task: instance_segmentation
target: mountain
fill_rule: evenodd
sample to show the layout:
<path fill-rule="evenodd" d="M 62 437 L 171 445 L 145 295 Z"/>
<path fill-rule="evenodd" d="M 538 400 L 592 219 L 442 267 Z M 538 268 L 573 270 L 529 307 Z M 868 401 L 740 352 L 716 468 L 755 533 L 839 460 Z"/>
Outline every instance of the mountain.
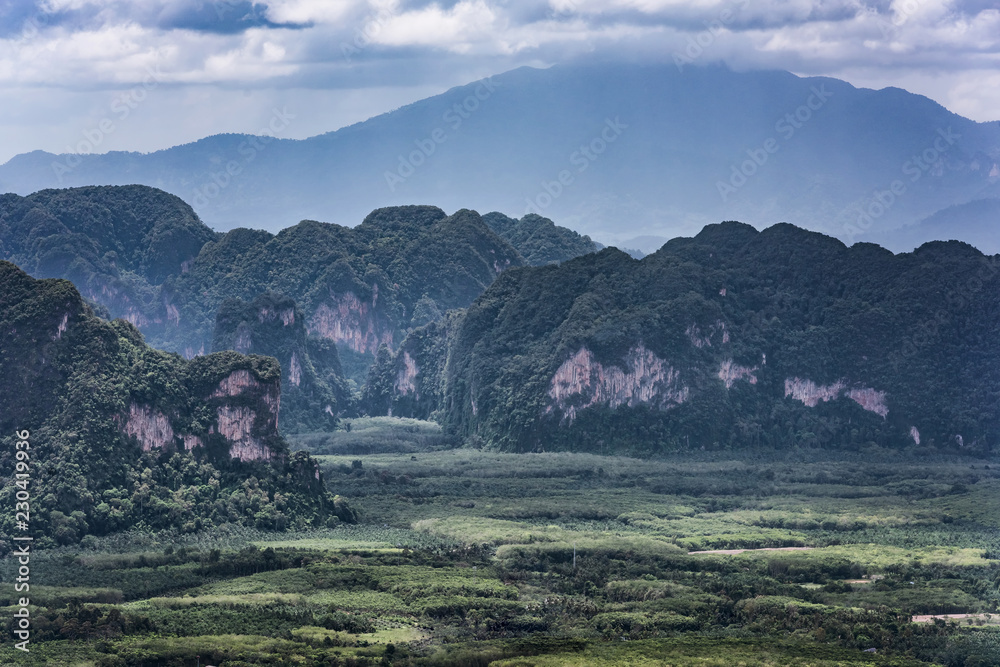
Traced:
<path fill-rule="evenodd" d="M 36 278 L 64 278 L 73 282 L 85 297 L 106 307 L 112 317 L 122 317 L 143 328 L 152 318 L 161 317 L 158 287 L 165 281 L 184 272 L 206 243 L 220 236 L 202 223 L 192 209 L 180 199 L 160 190 L 134 185 L 119 187 L 87 187 L 68 190 L 45 190 L 23 197 L 11 194 L 0 196 L 0 258 L 13 262 Z"/>
<path fill-rule="evenodd" d="M 497 235 L 477 213 L 463 209 L 450 217 L 434 206 L 412 206 L 377 209 L 354 229 L 306 220 L 277 234 L 240 228 L 220 235 L 203 224 L 191 208 L 175 196 L 154 188 L 132 185 L 42 191 L 26 197 L 7 195 L 0 198 L 0 257 L 19 264 L 35 276 L 71 279 L 102 314 L 129 320 L 156 347 L 190 356 L 226 349 L 273 356 L 281 361 L 284 415 L 282 431 L 322 430 L 334 426 L 337 415 L 353 413 L 353 394 L 361 388 L 380 344 L 395 348 L 410 329 L 441 319 L 448 310 L 467 307 L 503 269 L 525 263 L 519 251 L 539 262 L 560 261 L 598 248 L 592 241 L 537 215 L 515 220 L 494 212 L 485 216 L 512 241 Z"/>
<path fill-rule="evenodd" d="M 248 301 L 267 291 L 293 298 L 301 309 L 307 335 L 336 343 L 347 375 L 360 382 L 381 343 L 394 348 L 410 328 L 432 321 L 449 309 L 467 307 L 504 269 L 524 263 L 516 251 L 487 227 L 476 212 L 463 209 L 450 216 L 432 206 L 403 206 L 375 210 L 354 228 L 307 220 L 276 234 L 239 228 L 206 245 L 187 271 L 163 287 L 166 309 L 177 316 L 164 318 L 163 326 L 148 328 L 152 343 L 191 355 L 210 348 L 215 312 L 228 297 Z"/>
<path fill-rule="evenodd" d="M 498 212 L 484 214 L 483 220 L 491 229 L 515 248 L 528 265 L 535 266 L 561 262 L 582 255 L 600 250 L 604 246 L 594 242 L 587 236 L 583 236 L 567 228 L 558 226 L 551 220 L 535 214 L 528 214 L 519 219 L 515 219 Z"/>
<path fill-rule="evenodd" d="M 649 235 L 675 237 L 721 219 L 739 219 L 760 227 L 786 220 L 851 241 L 918 222 L 944 208 L 1000 194 L 1000 123 L 976 123 L 952 113 L 931 100 L 893 87 L 873 92 L 830 78 L 801 78 L 782 71 L 735 72 L 716 66 L 577 64 L 540 70 L 525 67 L 466 85 L 339 130 L 303 140 L 228 134 L 148 154 L 55 155 L 40 152 L 18 155 L 0 168 L 0 190 L 26 194 L 42 188 L 84 185 L 144 183 L 169 191 L 190 202 L 203 220 L 218 229 L 257 227 L 274 231 L 297 219 L 332 220 L 348 225 L 378 206 L 432 201 L 450 211 L 468 207 L 520 217 L 530 212 L 552 218 L 595 238 L 610 241 Z M 275 128 L 295 123 L 285 110 L 275 109 Z"/>
<path fill-rule="evenodd" d="M 87 534 L 102 534 L 133 527 L 174 528 L 189 532 L 236 522 L 268 529 L 322 525 L 339 514 L 343 520 L 353 520 L 353 512 L 326 491 L 316 462 L 301 453 L 292 454 L 278 432 L 280 371 L 275 359 L 224 352 L 189 360 L 149 348 L 136 328 L 121 318 L 110 323 L 95 316 L 72 284 L 64 280 L 35 280 L 10 262 L 0 262 L 0 431 L 4 446 L 0 462 L 13 472 L 17 461 L 23 462 L 27 490 L 31 499 L 30 528 L 16 530 L 13 512 L 2 519 L 4 534 L 31 534 L 39 545 L 75 543 Z M 0 496 L 13 507 L 19 486 L 8 483 Z"/>
<path fill-rule="evenodd" d="M 675 239 L 640 262 L 612 248 L 558 265 L 507 270 L 455 323 L 412 332 L 393 359 L 385 359 L 369 385 L 395 389 L 382 403 L 401 416 L 437 413 L 452 432 L 510 450 L 567 449 L 645 453 L 694 448 L 885 447 L 987 452 L 1000 446 L 1000 374 L 995 371 L 1000 361 L 1000 256 L 986 256 L 963 242 L 934 242 L 898 256 L 867 242 L 848 247 L 829 237 L 782 223 L 760 232 L 742 223 L 711 224 L 695 237 Z M 413 404 L 420 388 L 444 387 L 420 393 L 420 398 L 438 396 L 436 405 Z"/>
<path fill-rule="evenodd" d="M 914 225 L 898 229 L 891 234 L 903 247 L 920 245 L 920 239 L 933 238 L 943 240 L 962 240 L 973 245 L 985 253 L 990 254 L 1000 253 L 1000 198 L 986 198 L 951 206 L 935 213 Z"/>
<path fill-rule="evenodd" d="M 352 409 L 351 392 L 345 380 L 336 347 L 331 341 L 307 336 L 302 312 L 291 298 L 267 293 L 259 296 L 250 303 L 237 299 L 223 301 L 217 313 L 212 346 L 213 351 L 234 350 L 243 354 L 257 354 L 276 358 L 280 364 L 281 379 L 282 431 L 287 433 L 333 430 L 337 424 L 337 416 Z"/>

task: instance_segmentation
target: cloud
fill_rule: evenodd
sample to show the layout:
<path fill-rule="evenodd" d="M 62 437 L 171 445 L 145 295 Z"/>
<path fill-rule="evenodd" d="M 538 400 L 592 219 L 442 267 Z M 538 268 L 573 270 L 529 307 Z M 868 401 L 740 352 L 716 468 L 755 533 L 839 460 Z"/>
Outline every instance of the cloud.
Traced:
<path fill-rule="evenodd" d="M 354 0 L 274 0 L 266 5 L 265 12 L 268 18 L 278 23 L 309 24 L 329 24 L 339 21 L 365 7 L 365 3 Z"/>
<path fill-rule="evenodd" d="M 207 86 L 210 90 L 341 90 L 346 95 L 373 88 L 438 90 L 522 65 L 544 65 L 581 58 L 671 62 L 693 49 L 699 63 L 724 62 L 735 68 L 781 68 L 797 73 L 840 76 L 858 85 L 909 87 L 978 120 L 995 119 L 1000 58 L 1000 11 L 992 0 L 266 0 L 37 0 L 0 4 L 0 96 L 15 101 L 0 113 L 0 145 L 17 132 L 15 120 L 37 96 L 15 97 L 15 91 L 36 88 L 67 91 L 99 91 L 111 97 L 157 72 L 158 83 L 194 95 L 188 87 Z"/>

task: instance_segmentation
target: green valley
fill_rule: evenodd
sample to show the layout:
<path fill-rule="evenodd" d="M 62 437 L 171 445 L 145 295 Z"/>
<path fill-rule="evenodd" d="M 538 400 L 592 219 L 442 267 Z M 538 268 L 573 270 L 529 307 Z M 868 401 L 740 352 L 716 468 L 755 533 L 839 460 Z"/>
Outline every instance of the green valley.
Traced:
<path fill-rule="evenodd" d="M 1000 545 L 995 528 L 1000 486 L 1000 466 L 979 459 L 936 456 L 902 462 L 889 450 L 834 454 L 814 449 L 736 457 L 720 453 L 642 459 L 569 452 L 522 454 L 452 447 L 433 423 L 361 418 L 337 432 L 337 449 L 365 454 L 316 455 L 328 484 L 350 497 L 361 524 L 281 533 L 234 527 L 210 533 L 125 533 L 39 552 L 33 575 L 40 582 L 31 609 L 37 641 L 29 661 L 4 646 L 0 658 L 24 664 L 111 665 L 187 665 L 200 656 L 201 664 L 400 665 L 647 665 L 992 666 L 1000 648 Z M 971 620 L 912 621 L 915 615 L 970 614 Z M 321 435 L 303 435 L 292 442 L 321 444 Z M 379 450 L 373 431 L 389 445 Z M 746 549 L 740 553 L 691 553 Z M 4 579 L 14 566 L 6 559 Z"/>

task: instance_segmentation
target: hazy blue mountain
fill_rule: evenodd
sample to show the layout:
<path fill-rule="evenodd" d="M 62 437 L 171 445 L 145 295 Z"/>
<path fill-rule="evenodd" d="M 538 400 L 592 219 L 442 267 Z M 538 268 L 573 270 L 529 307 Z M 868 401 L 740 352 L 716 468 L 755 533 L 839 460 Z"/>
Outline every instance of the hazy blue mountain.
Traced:
<path fill-rule="evenodd" d="M 874 239 L 905 248 L 919 246 L 923 240 L 930 238 L 944 240 L 960 240 L 970 243 L 985 253 L 993 254 L 1000 253 L 1000 198 L 987 198 L 949 207 L 939 211 L 916 224 L 883 235 L 885 239 L 880 238 Z"/>
<path fill-rule="evenodd" d="M 524 259 L 527 264 L 535 266 L 561 262 L 582 255 L 601 250 L 603 246 L 565 227 L 558 226 L 550 219 L 534 214 L 528 214 L 517 220 L 496 211 L 483 216 L 483 220 L 490 229 L 513 246 Z"/>
<path fill-rule="evenodd" d="M 186 271 L 205 243 L 215 240 L 220 236 L 202 223 L 191 207 L 178 198 L 162 191 L 142 186 L 92 187 L 37 192 L 25 197 L 9 194 L 0 196 L 0 259 L 11 261 L 36 278 L 64 278 L 73 282 L 85 297 L 106 307 L 110 316 L 126 318 L 141 329 L 158 316 L 151 313 L 164 308 L 157 290 L 159 285 Z"/>
<path fill-rule="evenodd" d="M 303 141 L 227 134 L 149 154 L 117 152 L 102 155 L 60 156 L 39 152 L 19 155 L 0 167 L 0 190 L 24 194 L 52 186 L 146 183 L 179 195 L 211 226 L 223 230 L 246 225 L 276 230 L 305 218 L 352 224 L 374 208 L 425 200 L 447 209 L 496 210 L 517 218 L 535 212 L 606 243 L 637 236 L 676 236 L 720 219 L 740 219 L 759 227 L 785 220 L 849 240 L 863 240 L 969 200 L 1000 196 L 1000 123 L 974 123 L 925 98 L 899 89 L 867 90 L 831 78 L 801 78 L 779 71 L 737 73 L 721 67 L 618 65 L 557 66 L 544 70 L 522 68 L 451 90 L 357 124 Z M 278 108 L 276 128 L 296 122 Z"/>

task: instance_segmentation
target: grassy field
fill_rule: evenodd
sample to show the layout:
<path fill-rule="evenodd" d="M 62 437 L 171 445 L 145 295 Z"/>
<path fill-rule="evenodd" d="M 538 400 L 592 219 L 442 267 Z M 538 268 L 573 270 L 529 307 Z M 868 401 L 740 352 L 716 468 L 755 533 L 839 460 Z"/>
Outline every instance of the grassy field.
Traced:
<path fill-rule="evenodd" d="M 1000 463 L 977 460 L 906 461 L 886 452 L 851 457 L 802 453 L 654 461 L 573 453 L 511 454 L 445 448 L 434 424 L 367 420 L 330 438 L 302 437 L 336 454 L 319 455 L 328 484 L 361 512 L 363 524 L 301 533 L 266 533 L 233 528 L 213 535 L 129 534 L 88 540 L 87 547 L 53 549 L 32 555 L 32 653 L 0 647 L 0 664 L 117 666 L 152 665 L 489 665 L 507 667 L 582 665 L 913 666 L 983 667 L 1000 664 L 1000 533 Z M 17 603 L 11 585 L 5 585 L 6 619 Z M 2 564 L 5 583 L 17 575 L 10 556 Z M 913 616 L 974 615 L 914 621 Z M 690 552 L 743 549 L 735 554 Z"/>

